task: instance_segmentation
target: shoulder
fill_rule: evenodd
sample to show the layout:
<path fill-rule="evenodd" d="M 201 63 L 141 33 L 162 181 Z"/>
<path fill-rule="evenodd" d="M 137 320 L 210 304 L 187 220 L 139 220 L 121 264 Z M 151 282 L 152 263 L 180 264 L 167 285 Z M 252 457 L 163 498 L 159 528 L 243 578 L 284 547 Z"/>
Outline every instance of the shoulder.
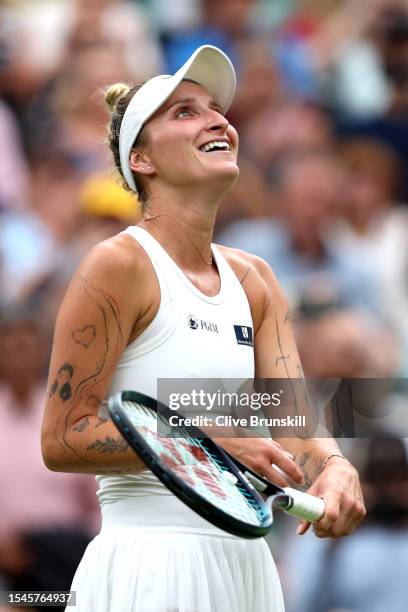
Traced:
<path fill-rule="evenodd" d="M 250 274 L 258 284 L 268 286 L 279 286 L 276 276 L 268 263 L 261 257 L 240 249 L 227 247 L 218 244 L 217 247 L 233 270 L 241 282 L 245 275 L 245 280 Z"/>
<path fill-rule="evenodd" d="M 150 261 L 146 253 L 139 243 L 129 235 L 121 233 L 94 246 L 84 258 L 78 270 L 79 274 L 96 276 L 110 280 L 125 278 L 130 275 L 134 278 L 140 277 L 146 269 L 146 264 Z"/>
<path fill-rule="evenodd" d="M 68 289 L 68 296 L 75 299 L 79 292 L 83 291 L 85 286 L 98 291 L 101 295 L 110 296 L 120 305 L 123 311 L 131 310 L 137 319 L 137 313 L 143 312 L 148 309 L 159 300 L 159 291 L 156 276 L 151 262 L 146 252 L 137 241 L 127 234 L 121 233 L 94 246 L 82 261 L 74 275 Z"/>
<path fill-rule="evenodd" d="M 251 310 L 255 328 L 259 327 L 264 317 L 265 313 L 271 306 L 283 308 L 287 306 L 286 300 L 276 276 L 267 262 L 260 257 L 239 249 L 226 247 L 217 245 L 222 254 L 235 273 L 247 296 Z"/>

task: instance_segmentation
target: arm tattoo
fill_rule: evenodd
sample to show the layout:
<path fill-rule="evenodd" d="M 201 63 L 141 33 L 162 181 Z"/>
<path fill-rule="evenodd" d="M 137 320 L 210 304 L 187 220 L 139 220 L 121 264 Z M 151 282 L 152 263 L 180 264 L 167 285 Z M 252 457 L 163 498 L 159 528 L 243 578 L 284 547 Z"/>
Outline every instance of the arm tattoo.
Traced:
<path fill-rule="evenodd" d="M 89 419 L 90 418 L 86 417 L 85 418 L 81 420 L 77 426 L 73 428 L 73 431 L 82 432 L 89 426 Z"/>
<path fill-rule="evenodd" d="M 94 394 L 90 394 L 87 399 L 86 401 L 86 405 L 91 407 L 96 410 L 101 402 L 100 398 L 96 395 Z"/>
<path fill-rule="evenodd" d="M 243 276 L 241 280 L 240 281 L 241 286 L 244 282 L 250 271 L 250 268 L 249 265 Z"/>
<path fill-rule="evenodd" d="M 284 325 L 288 323 L 288 322 L 290 323 L 292 322 L 292 318 L 291 313 L 289 307 L 285 315 L 283 323 Z"/>
<path fill-rule="evenodd" d="M 299 457 L 295 457 L 295 461 L 303 472 L 305 477 L 305 486 L 310 487 L 314 481 L 322 471 L 324 463 L 323 460 L 315 458 L 310 452 L 303 452 Z"/>
<path fill-rule="evenodd" d="M 298 459 L 298 463 L 299 467 L 303 469 L 305 466 L 310 456 L 309 453 L 304 452 Z"/>
<path fill-rule="evenodd" d="M 59 369 L 57 373 L 57 377 L 53 383 L 51 387 L 50 393 L 49 397 L 52 397 L 59 389 L 59 395 L 63 402 L 65 402 L 71 398 L 72 393 L 70 380 L 72 379 L 74 369 L 71 363 L 64 363 Z"/>
<path fill-rule="evenodd" d="M 291 358 L 289 354 L 284 355 L 282 344 L 277 314 L 275 310 L 275 321 L 277 341 L 280 356 L 276 358 L 275 365 L 277 366 L 281 360 L 284 365 L 286 376 L 292 389 L 293 400 L 293 404 L 295 416 L 299 415 L 299 410 L 297 393 L 297 389 L 296 387 L 298 383 L 294 384 L 294 380 L 290 376 L 286 361 Z M 306 428 L 296 426 L 295 430 L 297 437 L 304 439 L 309 437 L 306 426 Z M 308 406 L 308 399 L 306 390 L 302 384 L 303 394 L 303 398 L 306 402 L 306 406 Z M 298 365 L 298 374 L 299 371 L 300 365 Z M 286 316 L 285 321 L 286 323 Z"/>
<path fill-rule="evenodd" d="M 121 453 L 126 452 L 130 445 L 120 435 L 115 439 L 111 437 L 107 436 L 104 440 L 97 440 L 87 447 L 87 450 L 95 450 L 100 453 L 105 454 Z"/>
<path fill-rule="evenodd" d="M 277 315 L 275 311 L 275 322 L 277 338 L 279 353 L 280 351 L 280 356 L 276 358 L 276 360 L 275 364 L 278 365 L 279 361 L 282 361 L 284 365 L 287 377 L 289 378 L 289 372 L 287 368 L 286 361 L 290 356 L 288 355 L 284 355 L 282 346 L 281 341 L 280 332 L 279 328 Z"/>
<path fill-rule="evenodd" d="M 94 428 L 94 429 L 98 428 L 101 425 L 105 424 L 110 419 L 99 417 L 98 416 L 98 421 Z"/>
<path fill-rule="evenodd" d="M 276 367 L 278 365 L 280 361 L 283 361 L 285 364 L 286 367 L 286 363 L 285 361 L 286 359 L 290 359 L 290 355 L 288 354 L 287 354 L 276 358 L 275 363 Z"/>
<path fill-rule="evenodd" d="M 87 325 L 82 328 L 74 331 L 71 334 L 74 341 L 79 344 L 85 348 L 89 348 L 96 336 L 96 325 Z"/>
<path fill-rule="evenodd" d="M 119 307 L 114 298 L 102 289 L 93 285 L 87 278 L 81 276 L 82 289 L 93 306 L 95 311 L 95 323 L 89 323 L 71 332 L 71 336 L 74 342 L 85 348 L 89 349 L 96 338 L 98 338 L 98 349 L 94 358 L 90 352 L 89 362 L 90 366 L 86 376 L 78 382 L 73 383 L 74 367 L 70 364 L 64 364 L 58 372 L 57 378 L 50 389 L 53 396 L 59 388 L 59 394 L 63 402 L 70 402 L 67 411 L 58 418 L 55 435 L 64 452 L 69 449 L 80 459 L 85 462 L 91 461 L 81 454 L 69 441 L 68 434 L 73 431 L 70 427 L 74 410 L 85 400 L 92 408 L 96 408 L 100 402 L 99 398 L 93 392 L 95 385 L 99 384 L 109 377 L 123 346 Z M 115 449 L 111 452 L 124 452 L 126 450 L 123 440 L 121 445 L 112 438 L 103 441 L 97 440 L 86 449 L 102 452 L 110 452 L 103 449 Z M 62 439 L 57 435 L 57 431 L 62 431 Z M 99 421 L 98 426 L 103 422 Z"/>
<path fill-rule="evenodd" d="M 59 381 L 55 380 L 52 385 L 50 391 L 49 398 L 51 398 L 56 392 L 58 388 L 58 382 Z"/>

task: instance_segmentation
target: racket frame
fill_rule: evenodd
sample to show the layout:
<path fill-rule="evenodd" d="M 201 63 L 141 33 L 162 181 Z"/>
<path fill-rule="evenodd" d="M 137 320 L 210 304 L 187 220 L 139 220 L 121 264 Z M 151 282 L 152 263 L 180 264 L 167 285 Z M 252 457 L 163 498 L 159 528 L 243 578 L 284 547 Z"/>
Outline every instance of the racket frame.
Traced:
<path fill-rule="evenodd" d="M 260 518 L 260 525 L 255 525 L 241 521 L 220 509 L 184 483 L 183 479 L 166 465 L 164 461 L 152 450 L 142 435 L 135 427 L 127 415 L 122 403 L 128 401 L 145 405 L 168 420 L 170 416 L 175 414 L 166 405 L 144 394 L 130 390 L 116 393 L 108 400 L 108 408 L 111 418 L 122 435 L 146 465 L 165 486 L 177 497 L 203 518 L 219 528 L 236 536 L 248 539 L 263 537 L 269 532 L 273 522 L 272 512 L 256 489 L 239 469 L 234 461 L 209 437 L 197 427 L 189 426 L 188 430 L 191 437 L 200 439 L 202 444 L 214 455 L 218 456 L 228 472 L 232 473 L 239 483 L 240 493 L 244 489 L 255 502 L 257 512 Z"/>

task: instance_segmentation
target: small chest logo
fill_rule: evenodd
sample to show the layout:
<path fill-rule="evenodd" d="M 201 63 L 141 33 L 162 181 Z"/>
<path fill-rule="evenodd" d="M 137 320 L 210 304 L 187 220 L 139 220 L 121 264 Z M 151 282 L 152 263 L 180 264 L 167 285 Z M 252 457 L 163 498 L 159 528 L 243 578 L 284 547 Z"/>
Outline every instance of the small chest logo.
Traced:
<path fill-rule="evenodd" d="M 198 329 L 199 325 L 198 319 L 193 315 L 189 315 L 187 321 L 190 328 L 195 330 Z"/>
<path fill-rule="evenodd" d="M 253 331 L 251 327 L 247 326 L 238 325 L 234 325 L 234 329 L 237 343 L 242 345 L 253 346 Z"/>
<path fill-rule="evenodd" d="M 193 315 L 189 315 L 187 318 L 187 323 L 191 330 L 195 330 L 200 329 L 207 332 L 214 333 L 218 334 L 219 333 L 217 324 L 213 322 L 203 320 Z"/>

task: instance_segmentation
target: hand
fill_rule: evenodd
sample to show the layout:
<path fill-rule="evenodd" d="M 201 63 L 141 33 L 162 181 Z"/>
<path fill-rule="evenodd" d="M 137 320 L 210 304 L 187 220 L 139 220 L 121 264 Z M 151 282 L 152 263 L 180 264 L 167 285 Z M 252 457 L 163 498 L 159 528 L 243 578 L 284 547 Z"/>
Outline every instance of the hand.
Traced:
<path fill-rule="evenodd" d="M 342 458 L 332 457 L 308 491 L 309 494 L 323 498 L 325 503 L 325 514 L 318 522 L 314 523 L 314 530 L 317 537 L 331 537 L 335 538 L 351 534 L 365 517 L 366 512 L 358 474 L 354 467 L 346 460 Z M 311 522 L 301 521 L 297 531 L 298 535 L 303 535 L 309 529 Z"/>
<path fill-rule="evenodd" d="M 290 452 L 285 451 L 279 443 L 273 440 L 259 437 L 251 438 L 220 438 L 216 437 L 215 441 L 231 454 L 244 464 L 274 483 L 280 486 L 284 487 L 294 483 L 301 485 L 304 484 L 304 477 L 302 472 L 297 466 Z"/>

